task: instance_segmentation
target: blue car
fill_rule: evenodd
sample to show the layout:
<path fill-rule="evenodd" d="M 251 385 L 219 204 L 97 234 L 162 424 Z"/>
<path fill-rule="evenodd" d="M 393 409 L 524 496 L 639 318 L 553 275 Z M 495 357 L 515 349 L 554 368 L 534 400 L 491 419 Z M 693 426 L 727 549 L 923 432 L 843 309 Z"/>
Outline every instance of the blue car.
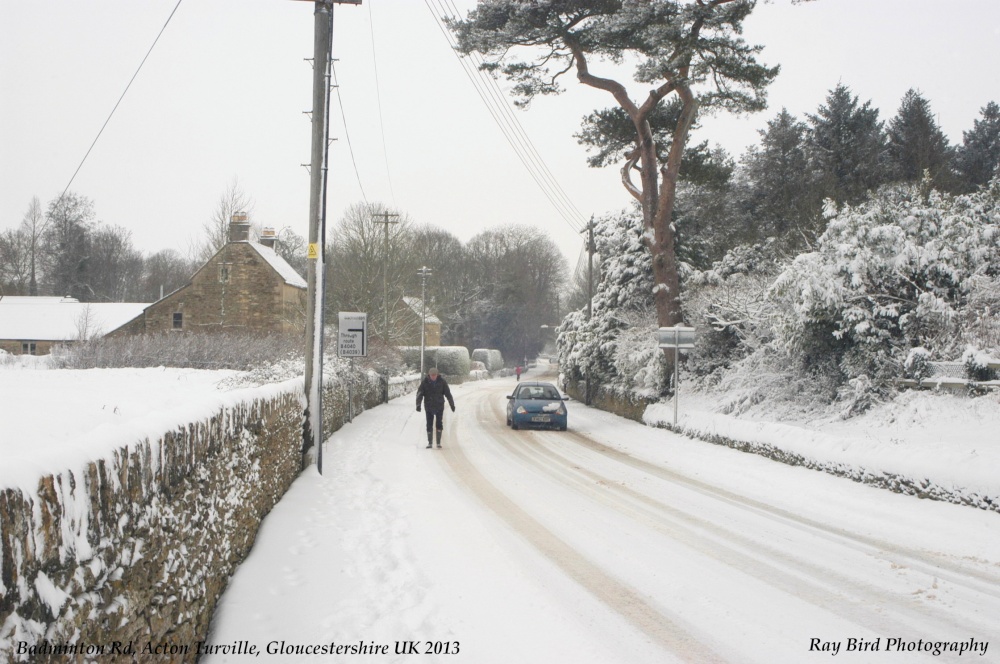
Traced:
<path fill-rule="evenodd" d="M 516 430 L 523 427 L 536 427 L 557 429 L 563 431 L 567 430 L 568 420 L 565 400 L 553 384 L 541 382 L 519 382 L 512 395 L 507 396 L 507 425 Z"/>

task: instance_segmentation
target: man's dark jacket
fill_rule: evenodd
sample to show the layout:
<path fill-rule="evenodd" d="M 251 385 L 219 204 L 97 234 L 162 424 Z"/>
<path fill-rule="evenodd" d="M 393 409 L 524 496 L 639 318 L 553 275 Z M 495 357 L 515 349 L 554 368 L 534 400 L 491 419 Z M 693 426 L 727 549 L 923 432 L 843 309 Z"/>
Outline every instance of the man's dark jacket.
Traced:
<path fill-rule="evenodd" d="M 454 411 L 454 401 L 448 385 L 443 376 L 439 375 L 436 380 L 431 380 L 429 376 L 425 376 L 418 389 L 416 395 L 416 405 L 419 410 L 420 406 L 423 399 L 427 411 L 443 411 L 446 397 L 450 406 Z"/>

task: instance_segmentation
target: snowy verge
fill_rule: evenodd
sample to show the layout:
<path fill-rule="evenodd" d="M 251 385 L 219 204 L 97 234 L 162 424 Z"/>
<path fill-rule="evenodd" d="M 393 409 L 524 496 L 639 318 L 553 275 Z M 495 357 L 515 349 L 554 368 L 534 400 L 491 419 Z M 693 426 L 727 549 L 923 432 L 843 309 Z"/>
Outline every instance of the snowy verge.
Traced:
<path fill-rule="evenodd" d="M 789 464 L 810 468 L 904 494 L 965 505 L 1000 512 L 1000 412 L 1000 399 L 995 395 L 972 398 L 929 392 L 902 392 L 894 401 L 877 406 L 863 416 L 845 420 L 834 418 L 778 423 L 753 416 L 737 417 L 716 412 L 720 401 L 704 395 L 680 395 L 678 426 L 673 427 L 673 401 L 647 406 L 642 420 L 648 425 L 674 430 L 685 435 Z"/>

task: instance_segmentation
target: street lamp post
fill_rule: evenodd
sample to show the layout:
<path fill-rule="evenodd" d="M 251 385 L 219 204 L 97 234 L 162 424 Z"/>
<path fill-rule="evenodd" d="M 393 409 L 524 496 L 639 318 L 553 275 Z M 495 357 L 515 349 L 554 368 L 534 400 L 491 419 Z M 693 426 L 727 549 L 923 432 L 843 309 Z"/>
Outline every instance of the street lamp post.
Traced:
<path fill-rule="evenodd" d="M 416 272 L 421 276 L 422 285 L 421 296 L 421 341 L 420 364 L 420 372 L 423 376 L 425 367 L 425 345 L 426 313 L 426 278 L 432 274 L 432 270 L 424 266 Z"/>

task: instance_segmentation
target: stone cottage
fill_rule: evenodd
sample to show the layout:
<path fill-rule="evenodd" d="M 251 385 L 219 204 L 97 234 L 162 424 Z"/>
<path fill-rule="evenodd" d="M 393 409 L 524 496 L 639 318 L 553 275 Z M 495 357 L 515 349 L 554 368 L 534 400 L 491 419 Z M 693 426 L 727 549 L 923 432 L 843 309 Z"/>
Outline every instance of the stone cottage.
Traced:
<path fill-rule="evenodd" d="M 406 337 L 399 345 L 419 346 L 421 341 L 420 334 L 421 319 L 424 319 L 424 342 L 426 346 L 439 346 L 441 342 L 442 321 L 428 309 L 422 316 L 424 303 L 420 298 L 405 296 L 401 299 L 405 305 L 398 324 L 401 329 L 407 330 Z"/>
<path fill-rule="evenodd" d="M 47 355 L 56 345 L 66 345 L 100 337 L 140 314 L 149 303 L 82 303 L 71 297 L 29 296 L 0 296 L 0 350 L 13 354 L 36 355 Z"/>
<path fill-rule="evenodd" d="M 305 331 L 307 282 L 274 250 L 275 236 L 273 229 L 265 229 L 259 242 L 250 241 L 250 227 L 244 216 L 236 215 L 230 225 L 229 241 L 193 275 L 187 284 L 145 308 L 140 315 L 113 333 L 118 334 L 180 333 L 187 332 L 239 332 L 296 333 Z"/>

